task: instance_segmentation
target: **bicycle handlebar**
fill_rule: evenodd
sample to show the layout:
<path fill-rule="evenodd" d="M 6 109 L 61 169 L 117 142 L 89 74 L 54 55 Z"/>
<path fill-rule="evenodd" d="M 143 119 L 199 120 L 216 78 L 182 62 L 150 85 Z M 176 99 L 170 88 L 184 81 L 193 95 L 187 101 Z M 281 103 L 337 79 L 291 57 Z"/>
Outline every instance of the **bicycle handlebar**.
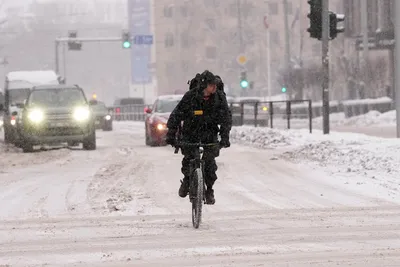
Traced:
<path fill-rule="evenodd" d="M 175 152 L 173 153 L 177 154 L 179 150 L 179 148 L 184 147 L 207 147 L 218 146 L 221 144 L 217 143 L 192 143 L 184 142 L 180 142 L 175 145 Z"/>

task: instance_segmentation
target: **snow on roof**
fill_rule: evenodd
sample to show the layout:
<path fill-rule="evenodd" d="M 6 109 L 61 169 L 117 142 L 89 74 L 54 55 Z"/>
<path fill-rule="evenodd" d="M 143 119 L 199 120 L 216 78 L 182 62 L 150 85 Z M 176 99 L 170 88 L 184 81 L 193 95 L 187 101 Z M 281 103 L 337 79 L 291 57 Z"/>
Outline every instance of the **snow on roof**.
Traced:
<path fill-rule="evenodd" d="M 25 88 L 39 85 L 48 84 L 59 84 L 58 75 L 53 71 L 49 70 L 47 71 L 19 71 L 9 72 L 6 76 L 9 83 L 9 89 L 21 88 Z"/>

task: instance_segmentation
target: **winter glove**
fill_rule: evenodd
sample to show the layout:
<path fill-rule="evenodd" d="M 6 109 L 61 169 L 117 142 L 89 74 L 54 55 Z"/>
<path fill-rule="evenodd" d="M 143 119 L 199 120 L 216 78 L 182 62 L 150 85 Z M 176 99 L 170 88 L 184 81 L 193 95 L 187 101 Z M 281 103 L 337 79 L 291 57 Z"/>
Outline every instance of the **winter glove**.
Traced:
<path fill-rule="evenodd" d="M 228 138 L 222 138 L 220 142 L 220 147 L 222 148 L 226 148 L 230 147 L 230 142 Z"/>
<path fill-rule="evenodd" d="M 175 147 L 176 143 L 176 132 L 168 132 L 166 136 L 166 143 L 172 146 L 173 147 Z"/>

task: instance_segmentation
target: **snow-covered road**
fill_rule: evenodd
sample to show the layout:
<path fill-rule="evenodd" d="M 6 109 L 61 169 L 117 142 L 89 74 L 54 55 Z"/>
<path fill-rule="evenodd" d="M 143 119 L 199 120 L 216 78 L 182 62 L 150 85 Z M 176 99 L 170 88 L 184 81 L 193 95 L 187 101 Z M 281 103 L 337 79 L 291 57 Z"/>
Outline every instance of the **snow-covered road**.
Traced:
<path fill-rule="evenodd" d="M 277 150 L 263 150 L 234 144 L 231 148 L 221 151 L 216 188 L 216 206 L 205 206 L 203 223 L 198 231 L 192 228 L 189 201 L 178 197 L 181 155 L 175 155 L 170 147 L 145 147 L 143 125 L 139 123 L 115 124 L 115 132 L 98 132 L 98 151 L 89 151 L 63 149 L 27 154 L 0 144 L 0 265 L 21 266 L 122 266 L 350 266 L 396 266 L 400 260 L 400 200 L 391 198 L 384 194 L 372 194 L 358 190 L 344 183 L 334 182 L 328 173 L 310 166 L 292 163 L 276 155 Z"/>

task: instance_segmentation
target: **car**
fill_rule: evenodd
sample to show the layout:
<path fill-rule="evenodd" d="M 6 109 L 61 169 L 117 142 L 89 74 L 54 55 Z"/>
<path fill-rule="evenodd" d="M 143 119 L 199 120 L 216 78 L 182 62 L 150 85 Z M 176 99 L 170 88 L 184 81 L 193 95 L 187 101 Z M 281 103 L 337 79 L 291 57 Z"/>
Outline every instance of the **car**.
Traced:
<path fill-rule="evenodd" d="M 156 146 L 165 145 L 165 141 L 167 130 L 168 130 L 166 124 L 171 113 L 180 101 L 184 95 L 164 95 L 157 97 L 152 107 L 153 108 L 145 108 L 146 117 L 145 120 L 145 144 L 148 146 Z"/>
<path fill-rule="evenodd" d="M 89 101 L 89 102 L 92 108 L 95 118 L 95 125 L 96 129 L 101 129 L 104 131 L 112 131 L 113 129 L 113 123 L 112 114 L 103 102 L 93 99 Z"/>
<path fill-rule="evenodd" d="M 18 134 L 19 120 L 23 105 L 32 87 L 35 86 L 47 84 L 59 84 L 60 82 L 59 76 L 53 70 L 47 70 L 45 71 L 13 71 L 8 73 L 5 77 L 4 96 L 3 95 L 4 101 L 3 108 L 4 113 L 3 117 L 4 137 L 4 142 L 20 146 L 21 139 Z"/>
<path fill-rule="evenodd" d="M 96 140 L 95 121 L 94 116 L 86 97 L 83 89 L 76 85 L 43 85 L 33 87 L 28 96 L 23 107 L 21 118 L 21 125 L 19 133 L 22 139 L 21 145 L 24 153 L 33 152 L 36 145 L 67 143 L 73 145 L 82 143 L 85 150 L 96 150 Z"/>

